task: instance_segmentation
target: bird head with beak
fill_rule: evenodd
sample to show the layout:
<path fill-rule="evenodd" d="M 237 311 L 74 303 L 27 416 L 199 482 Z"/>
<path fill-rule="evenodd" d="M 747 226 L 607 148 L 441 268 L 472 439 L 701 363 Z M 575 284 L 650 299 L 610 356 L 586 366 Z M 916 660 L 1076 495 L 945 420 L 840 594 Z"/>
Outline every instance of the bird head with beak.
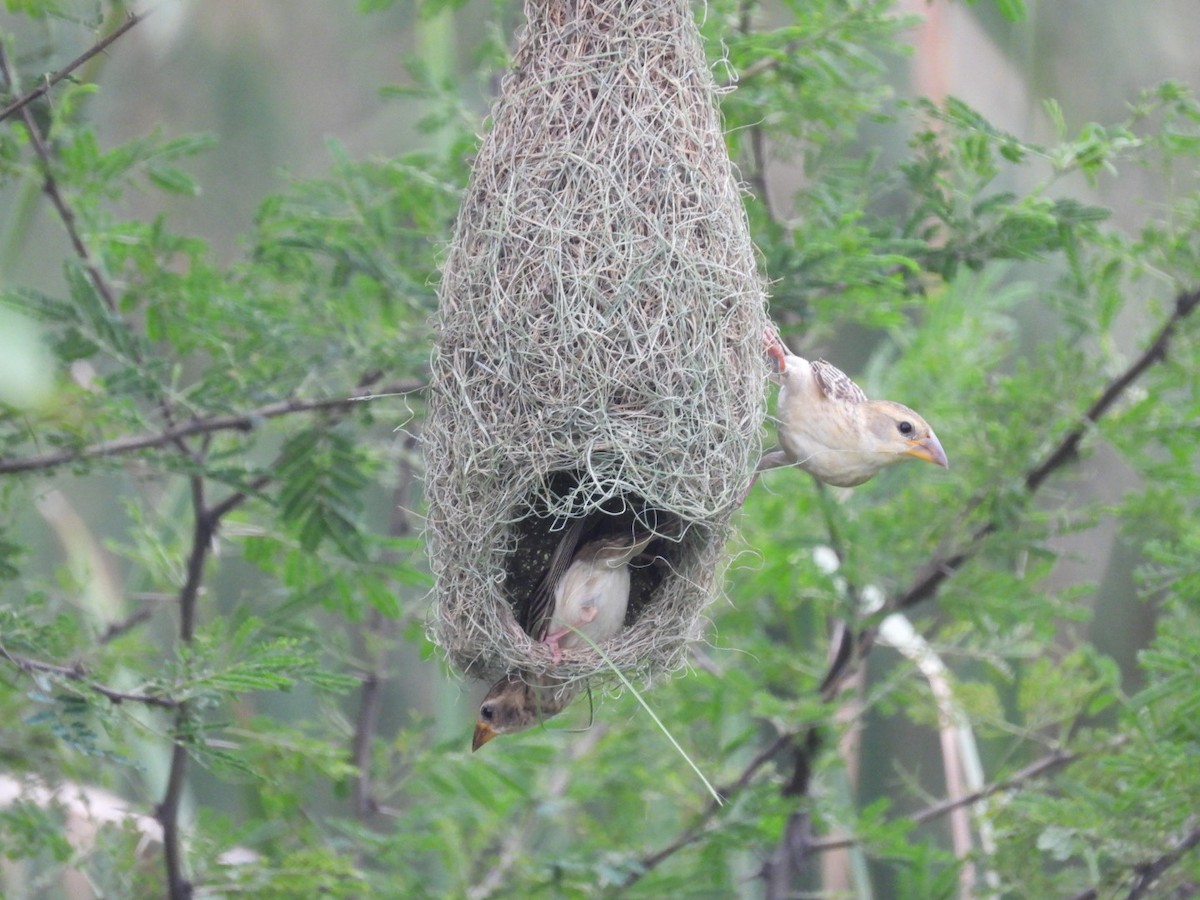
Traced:
<path fill-rule="evenodd" d="M 528 729 L 561 712 L 573 699 L 579 689 L 557 683 L 539 684 L 534 676 L 524 676 L 520 673 L 510 672 L 497 681 L 488 692 L 480 706 L 471 749 L 476 750 L 495 737 Z"/>
<path fill-rule="evenodd" d="M 882 466 L 901 460 L 907 455 L 948 469 L 948 460 L 940 442 L 927 422 L 918 414 L 904 405 L 890 401 L 868 401 L 864 410 L 865 434 L 864 451 L 880 454 Z"/>

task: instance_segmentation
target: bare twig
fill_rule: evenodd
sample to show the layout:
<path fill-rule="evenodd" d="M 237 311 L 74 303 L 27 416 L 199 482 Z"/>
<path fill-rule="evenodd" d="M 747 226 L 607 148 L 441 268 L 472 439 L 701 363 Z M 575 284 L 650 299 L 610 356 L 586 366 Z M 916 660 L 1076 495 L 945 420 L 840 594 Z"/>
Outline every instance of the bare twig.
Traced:
<path fill-rule="evenodd" d="M 1168 870 L 1179 862 L 1200 844 L 1200 824 L 1191 829 L 1173 848 L 1151 861 L 1134 865 L 1134 876 L 1126 900 L 1136 900 L 1145 896 L 1159 878 Z M 1073 895 L 1069 900 L 1097 900 L 1100 896 L 1100 888 L 1092 887 Z"/>
<path fill-rule="evenodd" d="M 1008 778 L 986 786 L 981 789 L 937 802 L 907 817 L 918 825 L 932 821 L 960 809 L 968 807 L 997 793 L 1008 791 L 1021 786 L 1028 782 L 1071 764 L 1085 754 L 1058 749 L 1024 767 Z M 809 844 L 813 853 L 852 847 L 860 843 L 858 838 L 851 836 L 816 838 Z M 1118 746 L 1121 741 L 1115 741 L 1108 745 L 1108 749 Z"/>
<path fill-rule="evenodd" d="M 104 697 L 115 704 L 127 702 L 162 708 L 173 709 L 179 706 L 179 702 L 169 697 L 158 695 L 127 692 L 113 689 L 89 679 L 82 665 L 65 666 L 12 654 L 5 648 L 0 647 L 0 654 L 19 669 L 29 674 L 40 672 L 48 674 L 78 683 L 87 689 Z"/>
<path fill-rule="evenodd" d="M 1200 845 L 1200 824 L 1191 830 L 1185 837 L 1170 850 L 1152 861 L 1135 867 L 1135 878 L 1126 900 L 1136 900 L 1146 895 L 1160 877 L 1169 869 L 1175 865 L 1186 855 Z"/>
<path fill-rule="evenodd" d="M 21 112 L 31 143 L 42 165 L 43 191 L 50 200 L 63 224 L 74 251 L 81 261 L 89 278 L 105 305 L 112 314 L 119 316 L 115 292 L 82 239 L 74 212 L 64 199 L 52 174 L 53 156 L 31 111 L 22 107 Z M 9 84 L 15 83 L 3 46 L 0 44 L 0 70 Z"/>
<path fill-rule="evenodd" d="M 351 396 L 310 400 L 294 398 L 271 403 L 245 413 L 200 418 L 180 423 L 156 433 L 132 436 L 101 442 L 82 448 L 0 461 L 0 474 L 46 470 L 89 459 L 122 455 L 140 450 L 162 447 L 188 437 L 226 431 L 251 431 L 265 420 L 294 414 L 334 410 L 342 411 L 373 398 L 421 391 L 425 382 L 412 379 L 391 384 L 377 390 L 356 391 Z"/>
<path fill-rule="evenodd" d="M 0 122 L 47 93 L 57 84 L 89 60 L 106 49 L 145 18 L 150 13 L 136 14 L 131 12 L 126 15 L 126 21 L 79 56 L 57 71 L 41 79 L 41 84 L 36 88 L 19 97 L 0 111 Z M 16 85 L 9 76 L 7 80 L 15 91 Z"/>
<path fill-rule="evenodd" d="M 153 600 L 146 600 L 132 613 L 124 619 L 110 623 L 96 640 L 98 646 L 103 646 L 132 630 L 144 622 L 149 620 L 161 603 Z M 162 595 L 163 599 L 167 599 L 167 595 Z"/>

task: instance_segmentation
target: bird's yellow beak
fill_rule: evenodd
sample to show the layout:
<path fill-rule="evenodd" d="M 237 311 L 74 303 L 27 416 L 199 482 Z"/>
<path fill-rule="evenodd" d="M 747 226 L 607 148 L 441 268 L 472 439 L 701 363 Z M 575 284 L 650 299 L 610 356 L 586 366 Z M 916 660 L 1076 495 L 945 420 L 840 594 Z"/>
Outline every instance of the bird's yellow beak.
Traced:
<path fill-rule="evenodd" d="M 940 466 L 948 469 L 948 459 L 937 437 L 931 432 L 928 437 L 908 442 L 909 448 L 905 453 L 914 457 Z"/>
<path fill-rule="evenodd" d="M 483 722 L 479 722 L 476 726 L 473 737 L 472 746 L 472 752 L 476 751 L 482 746 L 496 736 L 497 732 L 489 725 Z"/>

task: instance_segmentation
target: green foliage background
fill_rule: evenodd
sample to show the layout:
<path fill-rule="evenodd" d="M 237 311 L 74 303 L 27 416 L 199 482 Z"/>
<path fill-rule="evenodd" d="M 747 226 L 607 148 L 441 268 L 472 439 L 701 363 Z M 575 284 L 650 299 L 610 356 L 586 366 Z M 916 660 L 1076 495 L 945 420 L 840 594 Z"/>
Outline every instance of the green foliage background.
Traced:
<path fill-rule="evenodd" d="M 0 879 L 5 897 L 187 896 L 299 897 L 532 896 L 1190 896 L 1200 882 L 1200 678 L 1200 490 L 1197 293 L 1200 288 L 1200 105 L 1187 85 L 1166 81 L 1129 96 L 1125 113 L 1085 125 L 1047 101 L 1037 139 L 1000 128 L 961 100 L 898 95 L 913 23 L 888 0 L 709 1 L 701 17 L 717 76 L 741 73 L 721 104 L 776 317 L 801 351 L 837 360 L 873 395 L 904 399 L 934 423 L 954 468 L 900 467 L 842 498 L 795 471 L 769 473 L 747 503 L 709 635 L 688 675 L 655 685 L 644 697 L 727 800 L 719 809 L 630 694 L 584 702 L 542 730 L 500 740 L 472 756 L 468 737 L 478 691 L 443 670 L 424 636 L 430 585 L 420 535 L 421 405 L 439 260 L 519 12 L 512 3 L 361 2 L 360 16 L 410 46 L 381 115 L 411 130 L 388 154 L 359 153 L 337 140 L 266 194 L 247 197 L 237 176 L 257 163 L 253 143 L 205 171 L 218 134 L 179 134 L 157 124 L 161 108 L 131 108 L 105 74 L 126 58 L 149 70 L 158 11 L 32 104 L 0 121 L 0 751 L 6 783 L 101 787 L 165 826 L 180 855 L 171 885 L 161 841 L 143 842 L 135 819 L 105 825 L 89 843 L 70 830 L 71 804 L 0 798 Z M 0 19 L 2 107 L 124 21 L 120 3 L 8 1 Z M 213 96 L 233 85 L 266 142 L 295 136 L 291 119 L 338 103 L 336 75 L 284 108 L 273 104 L 253 64 L 288 48 L 248 45 L 233 10 L 210 5 L 178 58 L 212 53 Z M 858 641 L 853 676 L 823 693 L 832 628 L 844 621 Z M 1020 39 L 1038 10 L 1013 0 L 974 8 L 994 34 Z M 888 614 L 905 615 L 928 645 L 903 654 L 877 632 Z M 400 53 L 393 45 L 333 61 L 350 73 L 395 69 Z M 944 796 L 978 788 L 959 855 Z M 939 735 L 980 768 L 954 789 Z M 355 144 L 376 143 L 377 118 L 346 123 Z M 351 13 L 341 9 L 327 46 L 346 49 Z"/>

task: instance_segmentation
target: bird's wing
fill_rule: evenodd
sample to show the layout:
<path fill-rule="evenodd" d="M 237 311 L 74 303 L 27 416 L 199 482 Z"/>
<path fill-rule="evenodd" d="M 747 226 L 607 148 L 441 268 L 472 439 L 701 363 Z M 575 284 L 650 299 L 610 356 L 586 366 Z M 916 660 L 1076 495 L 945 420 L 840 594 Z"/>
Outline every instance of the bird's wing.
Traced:
<path fill-rule="evenodd" d="M 519 625 L 535 640 L 542 640 L 547 632 L 554 612 L 555 588 L 565 574 L 575 555 L 585 524 L 585 517 L 575 517 L 564 529 L 558 544 L 551 555 L 547 570 L 536 589 L 522 609 L 518 610 Z"/>
<path fill-rule="evenodd" d="M 852 404 L 857 404 L 867 402 L 868 398 L 862 390 L 843 372 L 831 363 L 818 358 L 810 363 L 814 378 L 823 394 L 829 399 Z"/>

